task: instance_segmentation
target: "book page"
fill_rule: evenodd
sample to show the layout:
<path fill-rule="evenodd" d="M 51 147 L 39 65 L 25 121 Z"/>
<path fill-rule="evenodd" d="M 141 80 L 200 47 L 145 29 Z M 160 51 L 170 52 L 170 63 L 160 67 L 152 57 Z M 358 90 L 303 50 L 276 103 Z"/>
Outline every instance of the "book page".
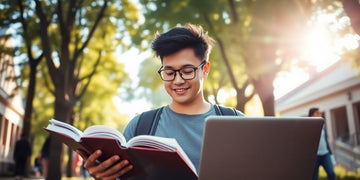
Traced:
<path fill-rule="evenodd" d="M 80 139 L 83 133 L 78 129 L 71 125 L 54 119 L 48 120 L 52 123 L 46 127 L 46 129 L 61 133 L 67 135 L 71 137 L 76 141 L 80 141 Z"/>
<path fill-rule="evenodd" d="M 85 129 L 83 133 L 82 137 L 105 137 L 117 139 L 122 146 L 127 147 L 126 139 L 125 138 L 122 133 L 121 133 L 117 130 L 109 126 L 103 125 L 94 125 Z"/>
<path fill-rule="evenodd" d="M 177 142 L 174 138 L 167 138 L 154 136 L 148 135 L 139 135 L 141 136 L 136 136 L 132 138 L 128 141 L 128 145 L 129 147 L 134 146 L 143 146 L 152 147 L 165 150 L 172 151 L 176 150 L 179 146 Z"/>

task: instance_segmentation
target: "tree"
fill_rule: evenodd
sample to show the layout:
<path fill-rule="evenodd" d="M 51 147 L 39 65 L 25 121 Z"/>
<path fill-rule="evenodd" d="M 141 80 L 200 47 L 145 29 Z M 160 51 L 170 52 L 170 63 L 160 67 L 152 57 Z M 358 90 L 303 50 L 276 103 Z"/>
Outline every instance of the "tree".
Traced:
<path fill-rule="evenodd" d="M 157 71 L 161 66 L 161 64 L 159 60 L 155 58 L 146 58 L 142 63 L 140 67 L 140 69 L 138 73 L 139 80 L 138 87 L 142 87 L 141 88 L 137 88 L 137 92 L 132 90 L 134 92 L 134 96 L 136 96 L 136 94 L 140 94 L 138 98 L 144 98 L 150 101 L 154 109 L 155 108 L 156 108 L 164 105 L 170 102 L 170 100 L 171 100 L 169 96 L 164 96 L 165 93 L 166 95 L 165 89 L 161 88 L 160 88 L 163 84 L 161 79 L 157 72 Z"/>
<path fill-rule="evenodd" d="M 237 104 L 236 105 L 237 109 L 243 110 L 246 102 L 254 95 L 245 96 L 244 90 L 251 84 L 247 83 L 245 71 L 234 71 L 234 69 L 239 69 L 245 64 L 237 62 L 233 59 L 228 58 L 234 56 L 226 49 L 233 45 L 226 45 L 223 40 L 223 37 L 217 34 L 226 23 L 222 16 L 223 16 L 222 12 L 216 12 L 218 11 L 226 9 L 226 3 L 222 1 L 220 2 L 210 2 L 201 0 L 195 1 L 184 0 L 178 1 L 166 1 L 168 0 L 154 1 L 142 0 L 141 3 L 144 9 L 144 15 L 146 19 L 140 28 L 141 29 L 137 35 L 132 37 L 133 43 L 140 45 L 140 49 L 145 48 L 142 45 L 148 46 L 153 37 L 154 30 L 162 31 L 162 32 L 166 31 L 170 28 L 179 24 L 184 24 L 189 22 L 203 25 L 209 32 L 211 36 L 215 37 L 218 47 L 216 47 L 212 54 L 218 54 L 219 56 L 211 55 L 210 60 L 213 65 L 210 74 L 218 74 L 217 71 L 221 71 L 220 74 L 225 75 L 217 79 L 211 79 L 212 78 L 218 78 L 214 76 L 210 77 L 211 82 L 210 81 L 205 83 L 204 90 L 206 98 L 213 97 L 217 97 L 217 94 L 222 87 L 216 85 L 224 83 L 223 78 L 227 78 L 229 81 L 225 84 L 231 84 L 236 91 Z M 225 68 L 217 68 L 215 61 L 222 62 L 226 64 Z M 188 15 L 192 13 L 192 17 Z M 212 20 L 216 17 L 216 21 Z"/>
<path fill-rule="evenodd" d="M 241 44 L 247 44 L 240 49 L 246 65 L 247 73 L 251 79 L 255 89 L 261 100 L 263 106 L 264 114 L 268 116 L 274 116 L 275 109 L 274 104 L 274 99 L 273 90 L 274 92 L 273 82 L 278 72 L 295 57 L 298 55 L 298 44 L 301 44 L 301 39 L 298 33 L 303 31 L 310 14 L 310 2 L 304 1 L 263 1 L 252 3 L 250 9 L 251 20 L 246 29 L 246 36 L 244 36 Z"/>
<path fill-rule="evenodd" d="M 65 122 L 69 122 L 74 112 L 74 107 L 85 93 L 89 86 L 92 79 L 97 72 L 100 62 L 104 61 L 104 55 L 113 52 L 118 44 L 126 45 L 120 40 L 125 36 L 132 33 L 135 30 L 133 25 L 137 22 L 137 11 L 135 6 L 128 1 L 103 1 L 99 2 L 87 1 L 41 1 L 37 0 L 33 1 L 19 1 L 20 3 L 24 2 L 28 6 L 24 6 L 25 18 L 34 17 L 34 19 L 27 21 L 26 26 L 33 27 L 38 27 L 38 31 L 31 36 L 39 40 L 30 50 L 39 52 L 46 62 L 47 72 L 44 77 L 47 81 L 47 87 L 54 96 L 54 118 Z M 49 174 L 52 179 L 60 179 L 61 175 L 60 171 L 61 157 L 61 143 L 52 140 L 51 147 Z M 11 18 L 17 16 L 18 10 L 14 9 L 10 11 L 9 24 L 18 22 Z M 86 71 L 82 67 L 93 67 Z M 97 37 L 97 42 L 92 41 L 93 37 Z M 90 56 L 94 58 L 91 59 L 83 59 Z M 92 50 L 88 49 L 93 42 Z"/>
<path fill-rule="evenodd" d="M 350 19 L 351 25 L 355 32 L 359 35 L 360 35 L 360 2 L 357 0 L 342 0 L 343 5 L 345 13 L 347 14 Z M 359 47 L 352 53 L 350 53 L 353 58 L 349 58 L 354 60 L 353 61 L 354 66 L 359 67 L 360 67 L 359 58 L 360 53 L 360 49 Z"/>
<path fill-rule="evenodd" d="M 351 22 L 351 25 L 356 33 L 360 35 L 360 2 L 357 0 L 342 0 L 343 5 L 344 9 L 344 10 L 349 17 Z"/>
<path fill-rule="evenodd" d="M 6 1 L 1 3 L 3 7 L 1 15 L 3 17 L 10 17 L 3 20 L 0 24 L 0 28 L 8 28 L 13 24 L 20 23 L 22 30 L 16 33 L 19 35 L 25 40 L 23 48 L 18 50 L 26 53 L 30 70 L 29 77 L 29 82 L 26 94 L 26 104 L 24 118 L 23 132 L 25 137 L 29 137 L 31 129 L 31 118 L 33 106 L 32 107 L 33 102 L 36 83 L 35 78 L 37 70 L 37 66 L 43 56 L 42 54 L 35 54 L 32 50 L 32 45 L 35 40 L 36 42 L 36 36 L 33 35 L 39 30 L 37 26 L 32 26 L 32 21 L 36 20 L 27 14 L 26 14 L 25 10 L 28 6 L 22 1 L 18 0 L 19 1 Z M 14 18 L 10 15 L 14 12 L 17 12 L 18 15 Z"/>
<path fill-rule="evenodd" d="M 312 23 L 318 19 L 322 19 L 322 25 L 325 24 L 331 37 L 331 42 L 334 47 L 337 47 L 335 51 L 330 53 L 334 54 L 334 56 L 338 56 L 343 61 L 347 63 L 351 63 L 351 68 L 355 70 L 359 70 L 360 65 L 359 60 L 360 50 L 359 46 L 360 42 L 360 17 L 359 19 L 360 2 L 357 0 L 318 0 L 313 6 L 313 13 L 311 18 L 309 22 Z M 328 18 L 320 18 L 324 16 L 324 15 Z"/>
<path fill-rule="evenodd" d="M 124 66 L 118 63 L 114 57 L 108 53 L 102 56 L 104 59 L 101 64 L 97 67 L 97 73 L 92 78 L 87 90 L 81 98 L 76 104 L 75 108 L 74 108 L 70 123 L 82 130 L 83 130 L 91 125 L 98 124 L 103 124 L 111 126 L 121 130 L 124 129 L 127 122 L 126 120 L 126 116 L 119 113 L 112 100 L 114 96 L 116 96 L 118 92 L 117 89 L 125 82 L 129 81 L 128 77 L 124 70 Z M 68 161 L 67 168 L 66 172 L 68 177 L 73 176 L 72 172 L 73 152 L 71 149 L 68 149 Z M 91 53 L 87 53 L 83 59 L 92 60 Z M 89 49 L 93 49 L 90 43 Z M 103 88 L 105 83 L 107 88 Z M 94 37 L 95 42 L 96 41 L 97 37 Z M 86 70 L 91 68 L 84 68 Z"/>
<path fill-rule="evenodd" d="M 106 29 L 107 26 L 109 31 L 98 31 L 95 33 L 102 33 L 104 39 L 108 38 L 106 33 L 111 33 L 111 29 L 109 28 L 109 24 L 116 25 L 111 22 L 110 16 L 105 16 L 106 9 L 111 5 L 111 1 L 106 1 L 98 3 L 90 2 L 87 5 L 92 8 L 92 12 L 87 11 L 82 2 L 70 1 L 69 4 L 58 1 L 55 13 L 49 16 L 55 19 L 48 19 L 43 4 L 36 0 L 36 13 L 39 18 L 41 34 L 41 42 L 50 76 L 54 89 L 55 102 L 54 109 L 54 118 L 63 121 L 69 121 L 73 112 L 74 105 L 85 92 L 91 80 L 92 76 L 96 73 L 96 69 L 102 58 L 103 50 L 104 46 L 98 46 L 97 60 L 93 63 L 94 69 L 87 74 L 80 76 L 80 70 L 83 62 L 79 60 L 95 32 L 96 28 Z M 60 171 L 60 165 L 61 143 L 52 141 L 51 148 L 49 174 L 56 177 L 61 177 Z M 56 64 L 52 56 L 53 50 L 50 41 L 50 35 L 48 31 L 50 28 L 48 23 L 56 19 L 59 27 L 59 32 L 62 38 L 59 41 L 60 48 L 56 51 L 59 55 L 59 65 Z M 83 27 L 87 27 L 88 32 L 85 36 L 81 36 L 81 31 Z M 88 21 L 92 24 L 83 21 L 87 18 L 95 18 Z M 124 3 L 122 8 L 127 8 Z M 97 12 L 95 17 L 91 15 Z M 127 15 L 118 14 L 123 17 Z M 79 27 L 73 26 L 78 24 Z"/>
<path fill-rule="evenodd" d="M 134 42 L 138 42 L 139 36 L 148 41 L 149 30 L 154 29 L 165 30 L 180 23 L 183 24 L 189 22 L 203 25 L 215 39 L 217 42 L 218 52 L 222 57 L 218 59 L 226 68 L 220 71 L 229 78 L 228 82 L 237 93 L 237 102 L 241 108 L 253 95 L 245 96 L 244 91 L 252 84 L 260 98 L 262 103 L 265 115 L 274 115 L 274 97 L 273 92 L 274 88 L 272 84 L 277 72 L 295 55 L 296 43 L 299 31 L 303 27 L 310 14 L 310 1 L 297 0 L 293 1 L 282 0 L 250 1 L 252 0 L 236 1 L 231 0 L 225 1 L 215 1 L 209 2 L 204 0 L 192 1 L 188 0 L 174 1 L 163 0 L 159 1 L 143 0 L 140 2 L 143 3 L 146 20 L 142 27 L 144 31 L 138 31 L 143 33 L 135 38 Z M 241 68 L 246 70 L 246 72 L 242 71 L 234 71 Z"/>

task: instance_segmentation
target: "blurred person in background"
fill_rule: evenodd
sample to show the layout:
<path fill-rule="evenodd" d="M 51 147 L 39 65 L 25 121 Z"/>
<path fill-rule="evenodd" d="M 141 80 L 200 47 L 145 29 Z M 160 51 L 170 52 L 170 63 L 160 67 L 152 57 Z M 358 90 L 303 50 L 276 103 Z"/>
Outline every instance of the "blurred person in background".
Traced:
<path fill-rule="evenodd" d="M 319 171 L 319 167 L 322 166 L 325 170 L 327 174 L 328 180 L 335 180 L 336 176 L 334 170 L 334 164 L 332 158 L 332 153 L 327 139 L 327 135 L 325 123 L 324 124 L 321 134 L 317 154 L 315 165 L 315 167 L 312 180 L 318 180 Z M 315 108 L 310 108 L 308 116 L 311 117 L 322 117 L 322 115 L 317 107 L 313 107 Z"/>
<path fill-rule="evenodd" d="M 34 164 L 33 171 L 36 177 L 40 177 L 42 174 L 42 165 L 41 158 L 41 154 L 37 154 L 39 155 L 34 159 Z"/>
<path fill-rule="evenodd" d="M 26 167 L 27 163 L 30 158 L 31 154 L 31 148 L 30 144 L 28 140 L 22 132 L 21 137 L 17 142 L 16 142 L 14 150 L 14 154 L 13 156 L 15 163 L 15 179 L 18 180 L 22 180 L 22 179 L 26 174 L 27 176 Z"/>
<path fill-rule="evenodd" d="M 50 154 L 50 145 L 51 141 L 50 136 L 48 136 L 45 141 L 42 147 L 41 152 L 41 161 L 43 169 L 43 177 L 46 178 L 47 178 L 48 167 L 48 163 Z"/>

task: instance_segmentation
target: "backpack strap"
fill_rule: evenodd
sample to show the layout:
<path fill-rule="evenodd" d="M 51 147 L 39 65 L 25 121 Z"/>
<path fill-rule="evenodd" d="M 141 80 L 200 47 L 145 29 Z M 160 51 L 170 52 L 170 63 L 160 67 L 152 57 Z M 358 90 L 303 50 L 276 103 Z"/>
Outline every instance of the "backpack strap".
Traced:
<path fill-rule="evenodd" d="M 217 115 L 225 115 L 232 116 L 236 116 L 238 115 L 237 111 L 233 108 L 226 107 L 217 105 L 216 104 L 214 105 L 215 109 Z"/>
<path fill-rule="evenodd" d="M 160 107 L 162 108 L 159 108 L 144 112 L 140 115 L 139 120 L 136 127 L 135 132 L 135 136 L 140 135 L 154 135 L 160 118 L 160 115 L 164 107 Z"/>

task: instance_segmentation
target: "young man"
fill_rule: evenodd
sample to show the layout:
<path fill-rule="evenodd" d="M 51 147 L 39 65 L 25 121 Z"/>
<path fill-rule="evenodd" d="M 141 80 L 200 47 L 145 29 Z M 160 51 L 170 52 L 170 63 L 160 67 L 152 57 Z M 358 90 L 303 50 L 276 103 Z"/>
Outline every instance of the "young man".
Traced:
<path fill-rule="evenodd" d="M 327 174 L 329 180 L 335 180 L 336 178 L 334 170 L 333 163 L 331 157 L 331 150 L 328 143 L 326 129 L 324 124 L 324 126 L 322 130 L 316 158 L 315 167 L 313 174 L 313 180 L 317 180 L 318 179 L 319 169 L 320 165 L 323 166 Z M 309 117 L 320 117 L 322 116 L 319 110 L 319 108 L 310 108 L 309 113 Z"/>
<path fill-rule="evenodd" d="M 211 115 L 216 115 L 215 106 L 209 103 L 204 99 L 203 90 L 203 81 L 208 75 L 210 69 L 209 56 L 213 43 L 213 39 L 199 26 L 189 24 L 182 27 L 176 27 L 165 33 L 157 36 L 152 45 L 152 48 L 160 58 L 162 65 L 158 72 L 164 83 L 164 87 L 172 99 L 171 103 L 163 108 L 158 124 L 156 128 L 155 136 L 167 137 L 176 139 L 198 170 L 200 161 L 200 155 L 204 125 L 205 118 Z M 94 178 L 99 179 L 114 179 L 123 175 L 132 169 L 132 165 L 126 160 L 118 161 L 121 157 L 115 156 L 99 164 L 95 161 L 101 154 L 100 150 L 88 157 L 85 163 L 85 167 Z M 140 117 L 137 116 L 131 120 L 124 132 L 125 137 L 129 139 L 135 136 L 135 130 Z M 244 116 L 241 112 L 237 111 L 238 116 Z"/>

